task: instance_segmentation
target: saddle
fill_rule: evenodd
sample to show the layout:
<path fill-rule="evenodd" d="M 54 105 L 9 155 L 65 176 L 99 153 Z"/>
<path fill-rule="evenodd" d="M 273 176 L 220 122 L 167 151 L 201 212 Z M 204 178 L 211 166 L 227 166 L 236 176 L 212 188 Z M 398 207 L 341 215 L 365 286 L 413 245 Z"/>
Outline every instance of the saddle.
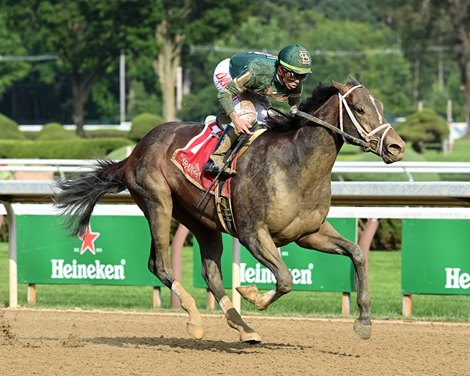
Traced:
<path fill-rule="evenodd" d="M 171 160 L 180 171 L 182 172 L 186 179 L 201 190 L 214 197 L 216 207 L 219 219 L 225 231 L 231 235 L 236 237 L 237 229 L 232 215 L 231 196 L 231 189 L 230 187 L 232 176 L 227 179 L 214 181 L 214 177 L 204 173 L 203 167 L 209 158 L 217 143 L 218 139 L 229 122 L 228 117 L 219 114 L 217 117 L 213 116 L 208 116 L 205 121 L 203 130 L 189 141 L 184 147 L 176 150 L 173 154 Z M 266 129 L 259 129 L 240 147 L 232 157 L 232 168 L 235 169 L 238 158 L 242 155 L 256 138 L 263 133 Z"/>

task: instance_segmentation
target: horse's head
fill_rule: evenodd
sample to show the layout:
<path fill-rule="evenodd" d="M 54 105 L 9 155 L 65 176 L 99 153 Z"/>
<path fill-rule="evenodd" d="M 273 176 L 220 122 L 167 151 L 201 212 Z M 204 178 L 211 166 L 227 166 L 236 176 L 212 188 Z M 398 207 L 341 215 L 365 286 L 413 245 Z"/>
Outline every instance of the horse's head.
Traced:
<path fill-rule="evenodd" d="M 351 80 L 345 85 L 333 81 L 334 87 L 338 90 L 339 102 L 339 123 L 342 130 L 363 140 L 370 145 L 365 150 L 371 151 L 381 157 L 384 162 L 388 164 L 402 160 L 404 155 L 405 143 L 386 120 L 383 113 L 383 103 L 377 99 L 361 84 L 355 80 Z"/>

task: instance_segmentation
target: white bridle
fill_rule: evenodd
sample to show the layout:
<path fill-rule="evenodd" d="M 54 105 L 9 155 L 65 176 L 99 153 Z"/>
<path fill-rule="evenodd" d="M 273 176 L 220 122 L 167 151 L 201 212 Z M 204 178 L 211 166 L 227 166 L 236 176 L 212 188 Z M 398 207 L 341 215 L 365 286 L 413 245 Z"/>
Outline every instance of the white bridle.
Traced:
<path fill-rule="evenodd" d="M 358 121 L 355 117 L 345 98 L 353 91 L 358 88 L 363 86 L 359 84 L 349 89 L 344 95 L 339 92 L 338 94 L 339 100 L 339 116 L 340 128 L 344 133 L 343 126 L 343 105 L 346 110 L 352 122 L 361 136 L 366 142 L 370 143 L 370 137 L 382 130 L 384 130 L 380 140 L 379 151 L 379 155 L 382 156 L 382 150 L 385 137 L 388 132 L 392 127 L 389 123 L 385 123 L 379 126 L 368 133 L 362 125 Z M 344 141 L 346 141 L 343 136 Z"/>

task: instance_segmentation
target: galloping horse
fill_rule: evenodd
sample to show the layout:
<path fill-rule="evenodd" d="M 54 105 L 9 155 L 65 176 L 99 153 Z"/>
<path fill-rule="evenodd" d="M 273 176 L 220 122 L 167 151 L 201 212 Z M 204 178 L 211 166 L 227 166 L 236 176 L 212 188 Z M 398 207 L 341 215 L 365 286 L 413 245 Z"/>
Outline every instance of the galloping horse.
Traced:
<path fill-rule="evenodd" d="M 348 256 L 354 264 L 357 283 L 357 302 L 360 314 L 353 327 L 361 338 L 368 339 L 371 333 L 370 301 L 364 255 L 359 247 L 342 236 L 326 221 L 331 199 L 331 171 L 338 154 L 346 138 L 354 138 L 368 145 L 367 149 L 380 156 L 386 164 L 403 159 L 405 143 L 384 119 L 382 103 L 357 81 L 351 80 L 345 85 L 335 82 L 330 86 L 319 85 L 314 89 L 311 97 L 300 105 L 301 113 L 308 113 L 337 127 L 332 130 L 300 117 L 285 121 L 287 130 L 283 132 L 269 131 L 258 137 L 238 161 L 236 176 L 232 178 L 232 207 L 239 240 L 259 262 L 266 266 L 275 275 L 276 288 L 261 295 L 255 286 L 238 287 L 238 292 L 262 311 L 292 289 L 293 279 L 276 248 L 295 241 L 301 247 L 323 252 Z M 107 193 L 117 193 L 127 188 L 148 221 L 152 238 L 148 268 L 180 298 L 182 307 L 188 314 L 187 331 L 192 337 L 200 339 L 204 334 L 202 318 L 192 297 L 173 276 L 168 250 L 170 226 L 172 217 L 187 227 L 199 242 L 205 281 L 221 307 L 230 326 L 239 332 L 241 341 L 253 343 L 261 342 L 259 335 L 247 325 L 233 306 L 223 287 L 221 274 L 222 228 L 212 199 L 199 204 L 205 192 L 189 182 L 171 161 L 175 149 L 182 148 L 202 130 L 202 124 L 193 122 L 169 122 L 154 128 L 138 144 L 128 158 L 119 162 L 100 161 L 92 175 L 80 179 L 58 182 L 61 191 L 56 198 L 56 206 L 76 221 L 71 224 L 74 234 L 83 234 L 88 226 L 93 208 L 101 196 Z"/>

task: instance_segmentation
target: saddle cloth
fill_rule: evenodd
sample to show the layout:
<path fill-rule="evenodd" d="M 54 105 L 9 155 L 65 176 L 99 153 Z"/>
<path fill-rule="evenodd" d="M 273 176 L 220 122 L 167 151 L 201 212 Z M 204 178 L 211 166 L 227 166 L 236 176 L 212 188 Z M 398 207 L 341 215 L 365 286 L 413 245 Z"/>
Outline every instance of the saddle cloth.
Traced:
<path fill-rule="evenodd" d="M 181 170 L 187 179 L 200 189 L 207 190 L 210 186 L 214 178 L 204 173 L 203 168 L 205 164 L 208 160 L 219 138 L 213 135 L 221 136 L 222 131 L 217 125 L 215 118 L 206 119 L 204 128 L 200 133 L 190 140 L 184 148 L 175 150 L 171 159 L 174 164 Z M 222 191 L 222 196 L 226 197 L 230 197 L 230 184 L 225 184 Z M 217 185 L 216 183 L 211 189 L 212 195 Z M 233 167 L 236 163 L 236 157 L 232 162 Z M 232 179 L 229 177 L 227 183 Z"/>

